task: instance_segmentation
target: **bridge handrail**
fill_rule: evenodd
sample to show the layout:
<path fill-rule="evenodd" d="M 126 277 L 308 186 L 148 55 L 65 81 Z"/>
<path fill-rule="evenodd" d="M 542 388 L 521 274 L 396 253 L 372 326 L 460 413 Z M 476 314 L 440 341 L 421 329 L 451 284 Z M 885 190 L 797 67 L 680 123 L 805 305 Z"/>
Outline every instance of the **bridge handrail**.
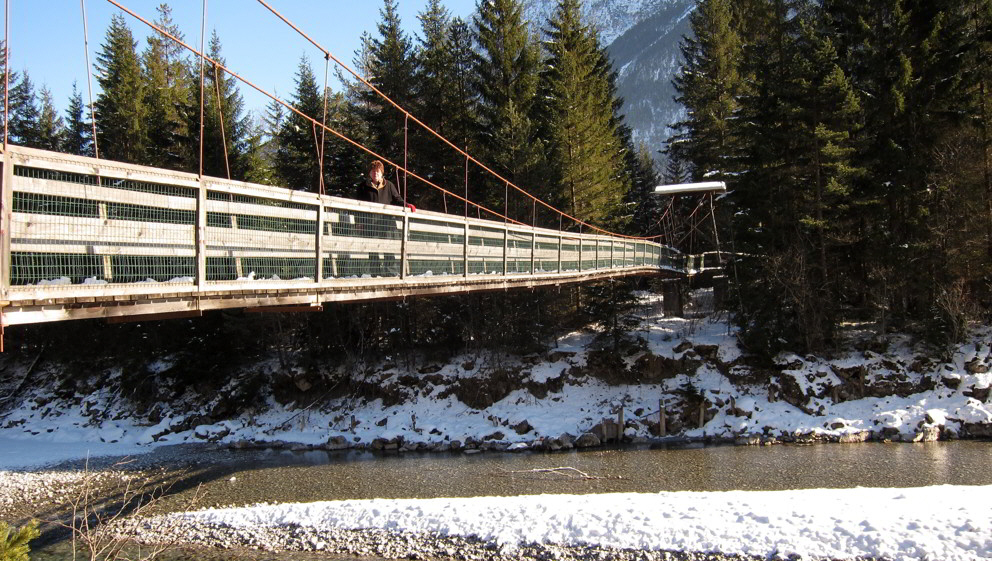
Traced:
<path fill-rule="evenodd" d="M 552 230 L 427 211 L 411 212 L 403 208 L 243 182 L 9 145 L 3 157 L 2 254 L 0 278 L 3 301 L 200 292 L 264 287 L 272 290 L 331 286 L 341 279 L 402 279 L 440 275 L 575 275 L 606 269 L 677 267 L 678 251 L 654 242 L 603 235 Z"/>

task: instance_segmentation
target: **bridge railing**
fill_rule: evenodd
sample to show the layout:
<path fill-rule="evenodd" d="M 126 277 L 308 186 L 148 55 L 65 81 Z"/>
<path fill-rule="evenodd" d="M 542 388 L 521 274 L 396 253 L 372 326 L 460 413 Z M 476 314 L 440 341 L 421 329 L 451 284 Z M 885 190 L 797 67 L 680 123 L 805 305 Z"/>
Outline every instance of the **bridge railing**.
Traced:
<path fill-rule="evenodd" d="M 685 269 L 679 252 L 656 243 L 602 235 L 578 234 L 400 208 L 279 188 L 32 149 L 9 146 L 3 161 L 3 239 L 1 281 L 4 301 L 163 293 L 166 284 L 170 293 L 327 286 L 348 279 L 405 279 L 409 277 L 497 275 L 575 275 L 590 271 L 638 268 Z"/>

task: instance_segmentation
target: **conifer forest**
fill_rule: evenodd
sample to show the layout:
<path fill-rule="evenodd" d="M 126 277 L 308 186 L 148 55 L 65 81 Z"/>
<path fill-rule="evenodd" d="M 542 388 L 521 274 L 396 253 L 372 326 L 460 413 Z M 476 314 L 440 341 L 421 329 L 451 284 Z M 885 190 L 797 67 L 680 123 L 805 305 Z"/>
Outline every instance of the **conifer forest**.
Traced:
<path fill-rule="evenodd" d="M 617 73 L 595 27 L 583 19 L 580 0 L 559 0 L 548 21 L 526 21 L 521 0 L 481 0 L 468 20 L 450 16 L 442 0 L 428 1 L 411 36 L 402 27 L 395 0 L 383 0 L 378 28 L 366 31 L 351 65 L 382 93 L 510 181 L 570 215 L 617 233 L 660 236 L 665 211 L 689 215 L 696 203 L 654 196 L 656 184 L 724 180 L 729 190 L 716 201 L 716 229 L 703 230 L 683 252 L 731 251 L 724 304 L 749 351 L 768 357 L 780 350 L 827 351 L 841 344 L 844 326 L 861 322 L 880 333 L 909 332 L 940 345 L 960 338 L 972 320 L 990 321 L 992 292 L 992 0 L 699 0 L 690 15 L 692 33 L 682 39 L 682 67 L 672 79 L 684 114 L 663 146 L 635 145 L 616 86 Z M 13 144 L 94 156 L 94 130 L 100 157 L 351 198 L 371 157 L 329 134 L 319 163 L 311 123 L 274 101 L 259 112 L 247 111 L 237 79 L 208 64 L 201 78 L 200 61 L 171 40 L 154 34 L 140 45 L 123 15 L 117 15 L 95 49 L 93 121 L 84 88 L 76 88 L 63 106 L 24 69 L 9 69 L 8 137 Z M 201 340 L 248 346 L 253 322 L 275 322 L 286 347 L 306 347 L 313 358 L 396 349 L 462 349 L 474 345 L 517 351 L 549 345 L 562 330 L 599 322 L 616 343 L 634 306 L 630 290 L 651 285 L 644 279 L 527 292 L 453 296 L 406 302 L 340 305 L 339 313 L 260 319 L 226 314 L 200 320 Z M 455 193 L 470 185 L 469 199 L 525 222 L 558 229 L 558 215 L 540 213 L 523 197 L 504 200 L 505 186 L 477 169 L 466 172 L 465 158 L 422 129 L 410 126 L 406 141 L 404 115 L 363 84 L 346 78 L 340 91 L 322 90 L 313 61 L 303 56 L 295 69 L 295 89 L 283 97 L 292 107 L 397 162 Z M 411 180 L 407 196 L 419 209 L 462 214 L 462 204 Z M 30 328 L 69 345 L 78 325 Z M 160 5 L 155 24 L 182 38 L 167 4 Z M 206 54 L 223 64 L 223 37 L 212 35 Z M 386 177 L 396 182 L 400 174 L 387 166 Z M 123 333 L 136 327 L 105 326 Z"/>

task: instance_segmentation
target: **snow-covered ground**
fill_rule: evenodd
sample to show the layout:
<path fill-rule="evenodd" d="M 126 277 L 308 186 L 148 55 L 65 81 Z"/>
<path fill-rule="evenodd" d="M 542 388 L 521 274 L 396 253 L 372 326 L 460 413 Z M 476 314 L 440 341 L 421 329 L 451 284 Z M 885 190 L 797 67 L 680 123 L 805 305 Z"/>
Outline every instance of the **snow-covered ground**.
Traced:
<path fill-rule="evenodd" d="M 182 403 L 161 403 L 161 415 L 153 421 L 134 417 L 122 395 L 126 389 L 113 387 L 116 372 L 105 376 L 107 386 L 91 394 L 59 399 L 49 391 L 37 389 L 0 419 L 0 469 L 32 468 L 87 455 L 136 454 L 162 445 L 204 441 L 233 444 L 295 443 L 308 446 L 341 448 L 369 446 L 373 442 L 442 450 L 482 442 L 520 449 L 544 444 L 561 436 L 576 438 L 624 410 L 625 436 L 642 440 L 656 435 L 660 403 L 666 407 L 669 432 L 687 438 L 788 438 L 801 435 L 824 439 L 873 437 L 903 440 L 979 436 L 992 425 L 992 405 L 988 396 L 992 385 L 992 327 L 978 328 L 943 361 L 931 359 L 905 339 L 893 339 L 884 352 L 853 350 L 832 359 L 784 354 L 778 357 L 779 369 L 768 382 L 754 383 L 737 343 L 734 329 L 723 319 L 688 319 L 663 317 L 657 296 L 645 295 L 641 323 L 636 333 L 644 343 L 625 359 L 624 382 L 602 380 L 589 365 L 596 334 L 578 331 L 559 340 L 556 349 L 543 356 L 499 357 L 499 368 L 518 372 L 517 388 L 483 409 L 466 405 L 451 388 L 471 386 L 494 372 L 493 357 L 463 356 L 425 371 L 392 366 L 365 374 L 364 382 L 397 389 L 405 399 L 385 406 L 381 399 L 339 398 L 303 410 L 298 403 L 282 404 L 270 398 L 265 407 L 203 424 L 192 423 L 204 410 L 184 408 Z M 169 356 L 147 366 L 152 373 L 170 369 Z M 232 379 L 214 400 L 222 399 L 244 380 Z M 280 368 L 275 360 L 258 366 L 260 374 Z M 705 426 L 698 427 L 698 408 L 705 399 Z M 544 396 L 535 396 L 534 385 L 547 388 Z M 409 384 L 430 377 L 441 382 Z M 864 388 L 892 388 L 872 393 Z"/>
<path fill-rule="evenodd" d="M 0 418 L 0 470 L 36 469 L 65 460 L 104 455 L 136 455 L 163 445 L 207 441 L 223 444 L 280 442 L 334 448 L 389 444 L 400 449 L 412 443 L 444 450 L 493 443 L 500 449 L 525 449 L 581 435 L 624 410 L 628 439 L 649 439 L 657 428 L 659 403 L 669 412 L 669 430 L 689 439 L 703 437 L 769 439 L 803 435 L 832 439 L 861 436 L 902 440 L 975 436 L 992 425 L 992 406 L 989 402 L 992 328 L 975 328 L 970 339 L 937 361 L 904 339 L 891 340 L 883 351 L 855 350 L 830 358 L 782 354 L 771 380 L 750 374 L 732 328 L 725 320 L 667 318 L 660 315 L 657 296 L 644 295 L 641 323 L 636 333 L 643 343 L 624 359 L 622 380 L 606 380 L 593 372 L 595 333 L 579 332 L 565 336 L 548 355 L 497 358 L 518 375 L 518 388 L 484 408 L 469 407 L 450 388 L 484 379 L 495 370 L 482 356 L 464 356 L 426 370 L 437 383 L 405 384 L 399 380 L 422 379 L 425 371 L 389 366 L 362 376 L 384 387 L 402 387 L 404 400 L 385 406 L 381 399 L 339 398 L 307 409 L 270 400 L 262 409 L 191 426 L 190 420 L 203 411 L 184 410 L 181 403 L 164 403 L 155 422 L 133 417 L 120 389 L 112 386 L 67 400 L 38 388 Z M 531 542 L 656 550 L 716 551 L 764 556 L 794 553 L 813 558 L 975 559 L 992 557 L 992 487 L 941 486 L 925 488 L 586 495 L 557 495 L 463 499 L 375 500 L 269 505 L 191 513 L 186 520 L 230 526 L 295 524 L 317 528 L 364 529 L 479 537 L 511 548 Z M 169 356 L 147 367 L 152 374 L 171 368 Z M 700 401 L 706 414 L 703 427 L 696 422 Z M 259 370 L 279 368 L 274 361 Z M 545 388 L 540 398 L 532 388 Z"/>
<path fill-rule="evenodd" d="M 213 509 L 172 516 L 188 521 L 239 528 L 293 526 L 318 529 L 372 529 L 447 536 L 473 536 L 510 550 L 531 543 L 644 550 L 708 551 L 784 558 L 792 554 L 817 559 L 971 560 L 992 557 L 992 487 L 939 486 L 907 489 L 822 489 L 787 491 L 671 492 L 652 494 L 552 495 L 534 496 L 342 501 L 299 504 L 266 504 L 243 508 Z"/>

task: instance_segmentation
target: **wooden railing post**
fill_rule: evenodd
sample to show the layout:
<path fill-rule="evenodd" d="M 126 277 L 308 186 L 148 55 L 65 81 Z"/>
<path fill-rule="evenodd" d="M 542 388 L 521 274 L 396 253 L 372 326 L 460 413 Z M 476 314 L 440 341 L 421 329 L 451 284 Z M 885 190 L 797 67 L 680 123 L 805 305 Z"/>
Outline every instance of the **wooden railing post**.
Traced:
<path fill-rule="evenodd" d="M 470 229 L 466 213 L 464 228 L 463 251 L 463 258 L 464 268 L 463 275 L 467 278 L 469 274 L 469 243 Z"/>
<path fill-rule="evenodd" d="M 403 221 L 403 226 L 401 244 L 400 275 L 400 279 L 405 279 L 407 275 L 407 244 L 409 229 L 409 215 L 406 210 L 404 210 Z"/>
<path fill-rule="evenodd" d="M 614 254 L 615 250 L 615 244 L 616 240 L 611 235 L 610 244 L 610 268 L 611 270 L 615 268 L 615 258 Z"/>
<path fill-rule="evenodd" d="M 504 233 L 503 256 L 503 274 L 505 277 L 508 273 L 508 245 L 509 241 L 508 236 L 509 229 L 506 223 L 504 223 Z"/>
<path fill-rule="evenodd" d="M 557 271 L 559 274 L 563 273 L 562 266 L 563 238 L 559 231 L 558 238 L 558 250 L 557 267 Z"/>
<path fill-rule="evenodd" d="M 14 164 L 11 152 L 8 148 L 3 154 L 2 182 L 0 182 L 0 242 L 2 254 L 0 258 L 0 299 L 7 301 L 11 282 L 11 263 L 12 265 L 10 237 L 11 231 L 13 190 L 14 176 L 13 172 Z"/>
<path fill-rule="evenodd" d="M 532 226 L 532 230 L 531 234 L 532 238 L 531 251 L 531 259 L 530 274 L 535 276 L 536 272 L 536 230 Z"/>
<path fill-rule="evenodd" d="M 207 188 L 202 175 L 200 175 L 198 180 L 197 199 L 196 226 L 196 231 L 195 235 L 196 239 L 196 283 L 198 291 L 206 291 L 206 248 L 207 200 Z"/>
<path fill-rule="evenodd" d="M 580 274 L 583 270 L 583 251 L 584 239 L 581 232 L 581 224 L 580 229 L 578 237 L 578 255 L 577 270 Z"/>
<path fill-rule="evenodd" d="M 601 267 L 598 266 L 600 265 L 599 258 L 599 240 L 598 236 L 595 240 L 595 251 L 594 255 L 595 263 L 594 269 L 597 270 Z"/>
<path fill-rule="evenodd" d="M 316 237 L 315 244 L 316 259 L 315 268 L 315 282 L 319 285 L 323 283 L 324 274 L 323 259 L 324 251 L 323 236 L 324 230 L 325 210 L 323 197 L 318 197 L 319 204 L 317 211 Z"/>

